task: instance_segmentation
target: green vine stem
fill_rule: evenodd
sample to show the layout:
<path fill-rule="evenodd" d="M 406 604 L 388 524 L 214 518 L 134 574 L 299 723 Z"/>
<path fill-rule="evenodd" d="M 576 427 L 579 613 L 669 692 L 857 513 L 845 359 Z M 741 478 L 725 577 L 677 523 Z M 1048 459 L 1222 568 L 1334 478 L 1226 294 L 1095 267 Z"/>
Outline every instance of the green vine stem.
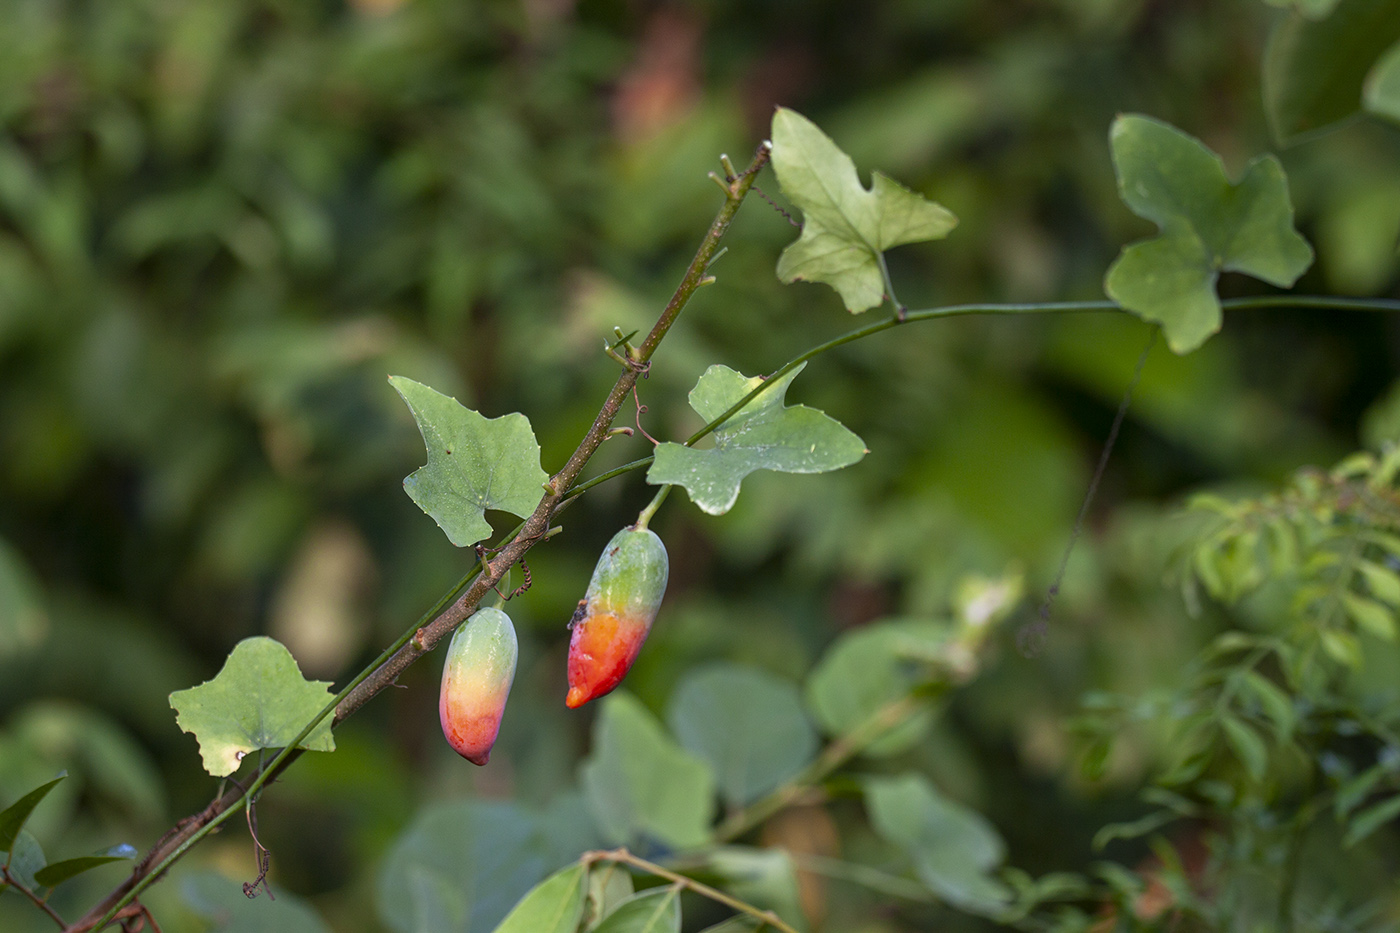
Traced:
<path fill-rule="evenodd" d="M 633 527 L 639 531 L 647 530 L 650 521 L 667 497 L 673 487 L 668 484 L 662 485 L 652 500 L 639 514 L 638 519 Z"/>
<path fill-rule="evenodd" d="M 601 861 L 627 864 L 647 873 L 670 881 L 709 899 L 751 916 L 785 933 L 797 933 L 796 929 L 782 920 L 775 912 L 763 910 L 686 876 L 639 857 L 624 848 L 612 850 L 591 851 L 584 854 L 580 860 L 586 865 Z"/>
<path fill-rule="evenodd" d="M 64 933 L 102 929 L 189 848 L 213 830 L 300 755 L 299 745 L 324 718 L 333 715 L 333 725 L 341 722 L 379 692 L 393 684 L 402 672 L 470 616 L 484 597 L 535 543 L 547 537 L 554 513 L 592 455 L 608 436 L 611 425 L 628 393 L 648 366 L 651 356 L 695 291 L 708 281 L 707 270 L 724 235 L 758 174 L 771 157 L 771 143 L 760 145 L 747 169 L 735 176 L 726 158 L 725 199 L 683 278 L 652 329 L 618 379 L 585 436 L 563 467 L 551 477 L 536 509 L 492 560 L 459 581 L 453 590 L 346 685 L 245 788 L 237 788 L 216 799 L 204 811 L 177 824 L 136 867 L 132 875 Z"/>

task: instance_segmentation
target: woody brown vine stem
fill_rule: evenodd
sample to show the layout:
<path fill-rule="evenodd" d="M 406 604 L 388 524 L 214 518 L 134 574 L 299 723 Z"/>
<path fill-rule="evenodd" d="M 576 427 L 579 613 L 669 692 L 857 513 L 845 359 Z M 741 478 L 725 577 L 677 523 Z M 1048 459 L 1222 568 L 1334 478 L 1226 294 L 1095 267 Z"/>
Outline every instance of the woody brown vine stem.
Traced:
<path fill-rule="evenodd" d="M 411 628 L 338 694 L 323 712 L 305 726 L 299 736 L 270 761 L 245 788 L 233 788 L 194 816 L 182 820 L 139 862 L 131 876 L 75 923 L 64 928 L 64 933 L 82 933 L 103 928 L 146 887 L 163 874 L 188 848 L 215 828 L 301 754 L 297 747 L 333 709 L 332 726 L 345 720 L 378 693 L 395 683 L 399 675 L 471 615 L 480 601 L 532 546 L 546 537 L 554 513 L 608 433 L 620 407 L 683 308 L 698 289 L 713 280 L 707 273 L 724 235 L 760 171 L 770 159 L 771 143 L 763 142 L 744 171 L 735 175 L 725 157 L 726 177 L 720 182 L 727 195 L 683 278 L 645 340 L 626 360 L 626 365 L 580 444 L 562 467 L 545 485 L 545 492 L 533 513 L 494 558 L 484 562 L 481 573 L 444 609 L 435 606 L 431 621 Z"/>

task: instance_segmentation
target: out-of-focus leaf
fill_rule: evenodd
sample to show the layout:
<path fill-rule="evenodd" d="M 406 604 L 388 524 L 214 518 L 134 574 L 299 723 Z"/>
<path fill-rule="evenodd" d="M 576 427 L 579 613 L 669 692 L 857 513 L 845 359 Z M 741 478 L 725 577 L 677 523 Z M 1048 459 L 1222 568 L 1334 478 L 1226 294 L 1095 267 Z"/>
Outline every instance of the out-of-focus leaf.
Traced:
<path fill-rule="evenodd" d="M 242 883 L 219 874 L 205 871 L 184 877 L 180 883 L 180 891 L 187 905 L 210 923 L 210 933 L 330 933 L 330 929 L 312 906 L 301 898 L 289 892 L 274 888 L 272 897 L 262 896 L 251 898 L 244 894 Z"/>
<path fill-rule="evenodd" d="M 928 676 L 928 668 L 920 657 L 920 647 L 936 651 L 946 631 L 934 623 L 911 621 L 876 623 L 844 634 L 828 649 L 808 677 L 805 692 L 807 704 L 824 731 L 832 735 L 843 735 L 866 723 L 882 709 L 900 700 Z M 897 725 L 867 747 L 864 754 L 879 756 L 894 754 L 909 747 L 923 735 L 931 721 L 931 712 L 924 708 Z"/>
<path fill-rule="evenodd" d="M 1400 815 L 1400 795 L 1395 795 L 1388 799 L 1359 811 L 1351 821 L 1343 840 L 1343 847 L 1350 847 L 1358 843 Z"/>
<path fill-rule="evenodd" d="M 784 193 L 804 212 L 801 237 L 785 249 L 779 261 L 778 276 L 784 283 L 800 280 L 826 282 L 838 291 L 850 312 L 858 313 L 880 304 L 885 290 L 879 263 L 882 252 L 894 246 L 942 238 L 958 223 L 951 212 L 876 171 L 873 175 L 873 189 L 863 187 L 852 161 L 815 124 L 793 111 L 780 107 L 774 115 L 772 129 L 773 165 Z"/>
<path fill-rule="evenodd" d="M 515 804 L 467 800 L 426 807 L 394 844 L 382 863 L 377 886 L 377 910 L 384 924 L 398 933 L 465 933 L 469 930 L 493 930 L 526 893 L 544 877 L 548 867 L 538 835 L 540 828 L 534 815 Z"/>
<path fill-rule="evenodd" d="M 593 750 L 581 769 L 581 780 L 600 829 L 614 843 L 633 844 L 635 840 L 649 838 L 674 848 L 698 847 L 708 841 L 714 805 L 715 778 L 708 764 L 676 744 L 655 718 L 638 700 L 622 690 L 605 697 L 594 731 Z"/>
<path fill-rule="evenodd" d="M 589 887 L 584 865 L 578 863 L 560 870 L 533 888 L 511 911 L 496 929 L 496 933 L 575 933 L 583 913 L 585 891 Z"/>
<path fill-rule="evenodd" d="M 711 763 L 722 795 L 733 805 L 742 806 L 773 789 L 800 770 L 813 757 L 819 743 L 803 709 L 799 692 L 793 684 L 763 671 L 731 664 L 719 664 L 691 671 L 681 683 L 671 699 L 668 716 L 669 727 L 683 746 Z"/>
<path fill-rule="evenodd" d="M 51 790 L 67 776 L 66 771 L 60 773 L 57 777 L 27 793 L 0 813 L 0 850 L 9 850 L 12 844 L 36 806 L 46 797 Z"/>
<path fill-rule="evenodd" d="M 98 854 L 73 858 L 51 863 L 41 870 L 35 873 L 35 881 L 46 887 L 53 887 L 79 874 L 112 862 L 134 859 L 137 854 L 135 848 L 125 843 L 110 848 Z"/>
<path fill-rule="evenodd" d="M 237 643 L 217 676 L 201 685 L 170 694 L 170 705 L 177 711 L 177 722 L 183 731 L 196 734 L 205 770 L 215 776 L 224 776 L 237 771 L 246 753 L 261 749 L 285 747 L 332 699 L 328 682 L 304 680 L 293 656 L 283 645 L 268 637 L 253 637 Z M 329 721 L 324 719 L 306 738 L 300 747 L 318 751 L 334 751 L 334 742 Z"/>
<path fill-rule="evenodd" d="M 621 903 L 596 929 L 596 933 L 679 933 L 681 926 L 681 908 L 678 888 L 673 885 L 636 894 Z"/>
<path fill-rule="evenodd" d="M 1295 9 L 1301 14 L 1311 19 L 1322 19 L 1329 15 L 1340 0 L 1265 0 L 1269 5 L 1287 9 Z"/>
<path fill-rule="evenodd" d="M 47 630 L 48 620 L 42 601 L 40 587 L 17 551 L 4 540 L 0 540 L 0 659 L 25 654 L 41 642 Z"/>
<path fill-rule="evenodd" d="M 412 380 L 394 375 L 389 381 L 412 411 L 427 449 L 428 463 L 405 479 L 404 488 L 415 503 L 438 523 L 451 541 L 459 547 L 471 546 L 492 533 L 483 513 L 488 509 L 502 510 L 521 517 L 529 516 L 543 495 L 541 487 L 549 478 L 540 465 L 540 448 L 527 417 L 516 412 L 490 420 L 460 404 L 456 400 Z"/>
<path fill-rule="evenodd" d="M 1110 139 L 1120 195 L 1134 213 L 1159 225 L 1160 236 L 1127 245 L 1104 277 L 1106 293 L 1128 310 L 1162 326 L 1169 346 L 1177 353 L 1193 351 L 1221 327 L 1221 308 L 1214 287 L 1221 271 L 1239 271 L 1282 287 L 1290 286 L 1312 264 L 1313 250 L 1293 227 L 1293 211 L 1282 166 L 1271 154 L 1252 160 L 1238 184 L 1228 182 L 1222 160 L 1198 140 L 1161 121 L 1138 115 L 1123 115 L 1113 122 Z"/>
<path fill-rule="evenodd" d="M 799 930 L 807 929 L 806 919 L 802 911 L 796 871 L 791 858 L 784 849 L 774 848 L 759 849 L 740 846 L 721 846 L 709 854 L 708 863 L 725 881 L 724 889 L 747 903 L 773 912 Z"/>
<path fill-rule="evenodd" d="M 1249 725 L 1234 716 L 1224 716 L 1219 722 L 1228 742 L 1252 779 L 1257 781 L 1262 779 L 1267 771 L 1268 761 L 1267 748 L 1258 733 Z"/>
<path fill-rule="evenodd" d="M 669 442 L 658 445 L 646 480 L 653 485 L 672 484 L 683 486 L 700 509 L 715 516 L 727 512 L 737 500 L 742 479 L 759 469 L 790 473 L 819 473 L 839 469 L 859 461 L 867 452 L 860 438 L 824 413 L 802 405 L 784 406 L 785 392 L 805 364 L 783 377 L 712 432 L 715 446 L 703 450 Z M 708 422 L 716 418 L 765 381 L 760 377 L 748 378 L 724 365 L 712 365 L 701 377 L 689 396 L 691 407 Z"/>
<path fill-rule="evenodd" d="M 1400 45 L 1394 45 L 1382 55 L 1371 70 L 1364 83 L 1363 96 L 1366 111 L 1400 123 Z"/>
<path fill-rule="evenodd" d="M 866 799 L 873 827 L 883 838 L 905 850 L 914 860 L 918 877 L 947 902 L 970 912 L 994 915 L 1010 901 L 1010 891 L 988 873 L 1003 861 L 1006 849 L 997 831 L 979 813 L 941 795 L 926 779 L 915 774 L 896 777 L 866 778 L 865 785 Z"/>
<path fill-rule="evenodd" d="M 0 850 L 0 862 L 7 862 L 10 871 L 19 883 L 33 890 L 40 885 L 35 876 L 46 866 L 46 858 L 40 845 L 33 835 L 26 830 L 21 829 L 10 841 L 8 850 Z"/>
<path fill-rule="evenodd" d="M 584 931 L 592 931 L 622 902 L 636 893 L 630 872 L 625 865 L 618 863 L 599 863 L 590 873 L 588 879 L 588 890 L 584 908 L 583 925 Z"/>
<path fill-rule="evenodd" d="M 1376 601 L 1348 593 L 1342 595 L 1342 602 L 1346 609 L 1347 613 L 1360 629 L 1387 641 L 1395 641 L 1397 636 L 1397 627 L 1394 610 L 1387 607 Z"/>
<path fill-rule="evenodd" d="M 1377 60 L 1400 36 L 1400 4 L 1390 0 L 1340 0 L 1327 18 L 1314 19 L 1295 13 L 1282 18 L 1270 37 L 1263 61 L 1263 89 L 1265 108 L 1276 140 L 1287 144 L 1355 114 L 1361 107 L 1363 84 Z"/>

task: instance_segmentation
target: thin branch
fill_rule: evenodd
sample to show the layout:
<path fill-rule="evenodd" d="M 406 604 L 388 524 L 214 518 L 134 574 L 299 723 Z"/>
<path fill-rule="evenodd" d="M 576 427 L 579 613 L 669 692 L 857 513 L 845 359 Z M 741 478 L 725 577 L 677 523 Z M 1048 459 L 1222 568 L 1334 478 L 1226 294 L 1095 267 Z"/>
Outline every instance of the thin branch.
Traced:
<path fill-rule="evenodd" d="M 67 925 L 61 916 L 48 904 L 46 900 L 40 897 L 13 875 L 8 865 L 0 865 L 0 877 L 5 883 L 21 893 L 57 923 L 61 929 L 66 929 Z"/>
<path fill-rule="evenodd" d="M 702 896 L 754 917 L 784 933 L 797 933 L 796 929 L 785 922 L 774 911 L 765 911 L 714 888 L 652 862 L 640 858 L 624 848 L 612 850 L 586 852 L 582 858 L 585 864 L 597 861 L 619 862 L 631 865 L 650 874 L 669 880 Z"/>
<path fill-rule="evenodd" d="M 675 293 L 635 355 L 635 364 L 624 369 L 587 433 L 563 467 L 547 483 L 545 493 L 532 515 L 517 529 L 509 543 L 478 573 L 463 578 L 425 617 L 432 616 L 402 634 L 378 659 L 359 673 L 246 787 L 220 796 L 201 813 L 177 825 L 138 865 L 132 875 L 64 933 L 80 933 L 104 927 L 187 850 L 230 816 L 234 808 L 253 796 L 300 755 L 299 745 L 324 718 L 333 714 L 332 725 L 342 722 L 376 694 L 394 684 L 401 673 L 470 616 L 484 597 L 529 549 L 547 536 L 552 516 L 589 459 L 606 438 L 621 405 L 653 353 L 695 291 L 707 282 L 706 272 L 723 237 L 760 170 L 770 160 L 771 143 L 763 143 L 745 172 L 725 180 L 726 198 Z"/>

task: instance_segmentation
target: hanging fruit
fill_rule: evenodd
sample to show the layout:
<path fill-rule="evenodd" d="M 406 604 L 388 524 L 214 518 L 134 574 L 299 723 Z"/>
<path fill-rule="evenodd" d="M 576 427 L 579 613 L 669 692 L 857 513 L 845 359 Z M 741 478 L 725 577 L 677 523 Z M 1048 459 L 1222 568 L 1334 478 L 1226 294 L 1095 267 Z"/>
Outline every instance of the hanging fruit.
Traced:
<path fill-rule="evenodd" d="M 505 705 L 515 672 L 518 654 L 517 638 L 509 617 L 501 609 L 485 608 L 475 613 L 455 632 L 449 646 L 442 679 L 439 708 L 443 734 L 454 750 L 476 765 L 485 765 L 498 734 Z"/>
<path fill-rule="evenodd" d="M 565 705 L 574 709 L 615 689 L 635 661 L 660 606 L 668 579 L 668 556 L 659 536 L 648 529 L 631 526 L 618 532 L 604 550 L 596 566 L 585 596 L 574 616 L 568 661 L 568 692 Z"/>

